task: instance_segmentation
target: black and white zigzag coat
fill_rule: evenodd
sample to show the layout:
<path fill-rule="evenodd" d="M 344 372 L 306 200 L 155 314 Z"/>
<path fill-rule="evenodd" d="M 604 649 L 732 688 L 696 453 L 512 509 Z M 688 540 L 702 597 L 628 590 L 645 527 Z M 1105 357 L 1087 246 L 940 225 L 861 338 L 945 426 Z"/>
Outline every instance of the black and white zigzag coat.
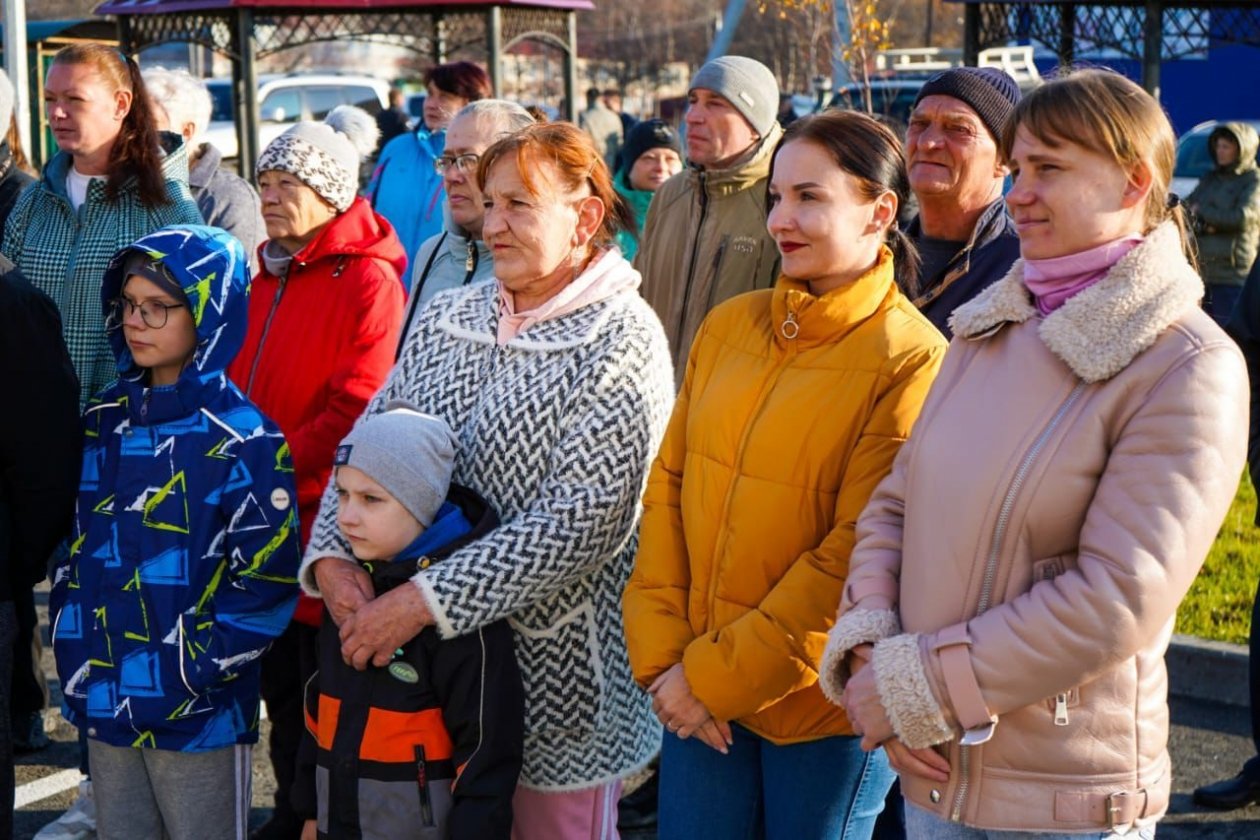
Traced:
<path fill-rule="evenodd" d="M 452 481 L 475 490 L 502 514 L 498 530 L 418 574 L 414 580 L 426 594 L 442 637 L 460 636 L 505 617 L 512 628 L 525 691 L 525 742 L 521 784 L 542 791 L 586 789 L 630 774 L 645 765 L 659 748 L 660 731 L 647 696 L 631 679 L 624 638 L 620 596 L 633 566 L 645 478 L 665 429 L 675 393 L 668 345 L 658 318 L 635 290 L 626 291 L 531 328 L 502 346 L 496 346 L 498 283 L 486 283 L 439 294 L 418 317 L 396 367 L 363 416 L 379 412 L 390 399 L 404 399 L 446 420 L 462 442 Z M 310 563 L 322 557 L 352 557 L 335 523 L 336 496 L 327 491 L 314 527 L 301 576 L 307 591 L 315 592 Z"/>

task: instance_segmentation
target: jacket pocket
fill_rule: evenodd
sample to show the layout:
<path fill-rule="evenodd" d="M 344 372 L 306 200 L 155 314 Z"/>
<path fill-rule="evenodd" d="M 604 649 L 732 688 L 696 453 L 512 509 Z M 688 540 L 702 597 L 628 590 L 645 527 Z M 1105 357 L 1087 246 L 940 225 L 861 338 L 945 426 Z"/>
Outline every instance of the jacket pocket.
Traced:
<path fill-rule="evenodd" d="M 514 631 L 516 652 L 525 692 L 525 729 L 528 734 L 546 730 L 589 731 L 598 728 L 604 718 L 605 673 L 600 652 L 592 602 L 588 599 L 553 620 L 540 622 L 541 626 L 530 626 L 526 616 L 511 617 L 507 621 Z"/>

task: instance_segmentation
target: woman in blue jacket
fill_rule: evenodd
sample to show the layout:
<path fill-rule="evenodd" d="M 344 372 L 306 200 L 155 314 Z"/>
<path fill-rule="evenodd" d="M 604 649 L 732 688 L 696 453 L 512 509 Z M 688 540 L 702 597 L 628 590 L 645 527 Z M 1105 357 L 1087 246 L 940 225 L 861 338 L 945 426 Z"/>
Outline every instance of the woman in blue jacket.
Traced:
<path fill-rule="evenodd" d="M 120 377 L 91 400 L 84 414 L 85 450 L 69 560 L 56 569 L 50 603 L 53 641 L 67 718 L 87 734 L 100 837 L 234 838 L 244 836 L 250 801 L 250 748 L 258 737 L 259 657 L 290 620 L 297 594 L 295 575 L 299 558 L 292 465 L 283 436 L 227 379 L 223 369 L 239 349 L 245 329 L 249 277 L 241 244 L 220 228 L 166 227 L 121 250 L 109 264 L 100 288 L 106 327 Z"/>

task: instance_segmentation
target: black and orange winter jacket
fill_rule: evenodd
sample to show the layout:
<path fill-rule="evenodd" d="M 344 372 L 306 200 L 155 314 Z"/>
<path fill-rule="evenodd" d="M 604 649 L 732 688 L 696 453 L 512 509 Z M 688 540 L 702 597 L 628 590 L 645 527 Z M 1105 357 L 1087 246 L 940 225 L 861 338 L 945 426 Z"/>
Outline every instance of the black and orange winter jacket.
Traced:
<path fill-rule="evenodd" d="M 523 692 L 510 629 L 504 620 L 463 636 L 443 640 L 431 626 L 402 646 L 388 666 L 356 671 L 342 660 L 337 627 L 326 613 L 319 635 L 319 670 L 306 687 L 307 736 L 293 793 L 300 814 L 317 820 L 319 837 L 341 840 L 509 840 L 512 821 L 511 801 L 521 766 L 523 731 Z M 407 582 L 412 575 L 491 531 L 498 518 L 487 502 L 471 490 L 454 485 L 431 526 L 392 563 L 362 564 L 370 572 L 377 596 Z M 317 802 L 305 801 L 310 791 L 316 791 Z"/>

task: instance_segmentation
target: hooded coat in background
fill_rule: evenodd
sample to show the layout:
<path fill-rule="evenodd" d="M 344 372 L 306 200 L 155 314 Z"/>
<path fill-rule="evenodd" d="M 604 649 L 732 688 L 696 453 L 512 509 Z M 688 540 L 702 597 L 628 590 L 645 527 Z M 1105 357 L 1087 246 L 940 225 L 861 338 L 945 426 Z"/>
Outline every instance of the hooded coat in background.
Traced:
<path fill-rule="evenodd" d="M 110 262 L 97 297 L 105 309 L 122 293 L 126 257 L 138 250 L 160 261 L 183 289 L 196 326 L 196 353 L 173 386 L 147 387 L 147 371 L 135 365 L 121 327 L 108 332 L 119 378 L 91 400 L 84 414 L 85 451 L 69 559 L 55 570 L 50 605 L 53 642 L 67 719 L 94 738 L 111 745 L 195 752 L 255 742 L 258 736 L 259 657 L 290 620 L 297 594 L 295 575 L 299 557 L 292 465 L 282 433 L 227 380 L 224 370 L 244 336 L 248 274 L 239 242 L 218 228 L 187 226 L 161 229 L 124 249 Z"/>
<path fill-rule="evenodd" d="M 428 239 L 421 246 L 408 270 L 411 276 L 408 284 L 411 289 L 398 348 L 405 342 L 406 335 L 419 310 L 440 292 L 494 279 L 494 266 L 492 253 L 483 240 L 470 238 L 464 230 L 448 220 L 447 230 Z"/>
<path fill-rule="evenodd" d="M 176 224 L 199 225 L 204 221 L 189 192 L 187 151 L 181 136 L 168 132 L 160 132 L 165 156 L 161 162 L 169 203 L 148 208 L 141 202 L 134 178 L 124 184 L 115 202 L 107 200 L 105 179 L 93 179 L 78 212 L 72 206 L 65 186 L 72 163 L 71 155 L 59 151 L 45 167 L 39 184 L 22 192 L 6 224 L 0 251 L 18 266 L 33 285 L 51 297 L 61 313 L 65 340 L 80 383 L 81 404 L 116 377 L 115 359 L 106 339 L 99 295 L 103 271 L 116 251 L 164 226 Z"/>
<path fill-rule="evenodd" d="M 364 193 L 372 208 L 388 220 L 396 233 L 404 252 L 404 267 L 399 269 L 400 275 L 425 241 L 443 230 L 445 196 L 442 176 L 436 172 L 435 161 L 444 151 L 446 130 L 431 131 L 421 123 L 416 130 L 395 138 L 384 145 Z M 410 273 L 402 275 L 402 282 L 409 287 Z"/>
<path fill-rule="evenodd" d="M 703 169 L 690 165 L 669 180 L 654 195 L 641 236 L 635 266 L 643 277 L 642 294 L 661 319 L 673 354 L 677 381 L 681 383 L 691 345 L 704 318 L 714 306 L 742 292 L 771 287 L 778 273 L 779 257 L 776 245 L 767 230 L 766 188 L 772 155 L 782 133 L 776 122 L 769 133 L 754 147 L 744 161 L 727 170 Z"/>
<path fill-rule="evenodd" d="M 262 218 L 260 197 L 251 184 L 240 176 L 221 167 L 222 153 L 218 148 L 207 142 L 199 146 L 200 152 L 189 171 L 189 184 L 191 193 L 206 224 L 224 229 L 239 239 L 252 266 L 257 258 L 256 249 L 266 238 L 265 226 Z"/>
<path fill-rule="evenodd" d="M 1203 226 L 1211 226 L 1213 232 L 1197 232 L 1200 267 L 1204 282 L 1210 285 L 1242 286 L 1256 258 L 1260 239 L 1260 171 L 1257 167 L 1256 156 L 1260 140 L 1255 129 L 1245 122 L 1226 122 L 1214 129 L 1207 142 L 1212 145 L 1217 137 L 1224 135 L 1232 137 L 1239 146 L 1239 158 L 1233 165 L 1226 167 L 1218 166 L 1205 175 L 1187 198 L 1186 203 L 1196 207 L 1195 214 Z M 1215 162 L 1215 152 L 1209 144 L 1210 153 Z"/>
<path fill-rule="evenodd" d="M 403 308 L 403 289 L 398 277 L 407 261 L 393 229 L 360 198 L 356 198 L 348 210 L 332 219 L 311 241 L 294 255 L 285 276 L 275 276 L 263 265 L 254 279 L 249 300 L 248 327 L 239 353 L 228 369 L 228 375 L 283 431 L 292 453 L 303 545 L 318 511 L 319 501 L 331 474 L 335 450 L 387 376 L 394 360 Z M 295 617 L 315 627 L 319 622 L 319 603 L 305 601 Z"/>

